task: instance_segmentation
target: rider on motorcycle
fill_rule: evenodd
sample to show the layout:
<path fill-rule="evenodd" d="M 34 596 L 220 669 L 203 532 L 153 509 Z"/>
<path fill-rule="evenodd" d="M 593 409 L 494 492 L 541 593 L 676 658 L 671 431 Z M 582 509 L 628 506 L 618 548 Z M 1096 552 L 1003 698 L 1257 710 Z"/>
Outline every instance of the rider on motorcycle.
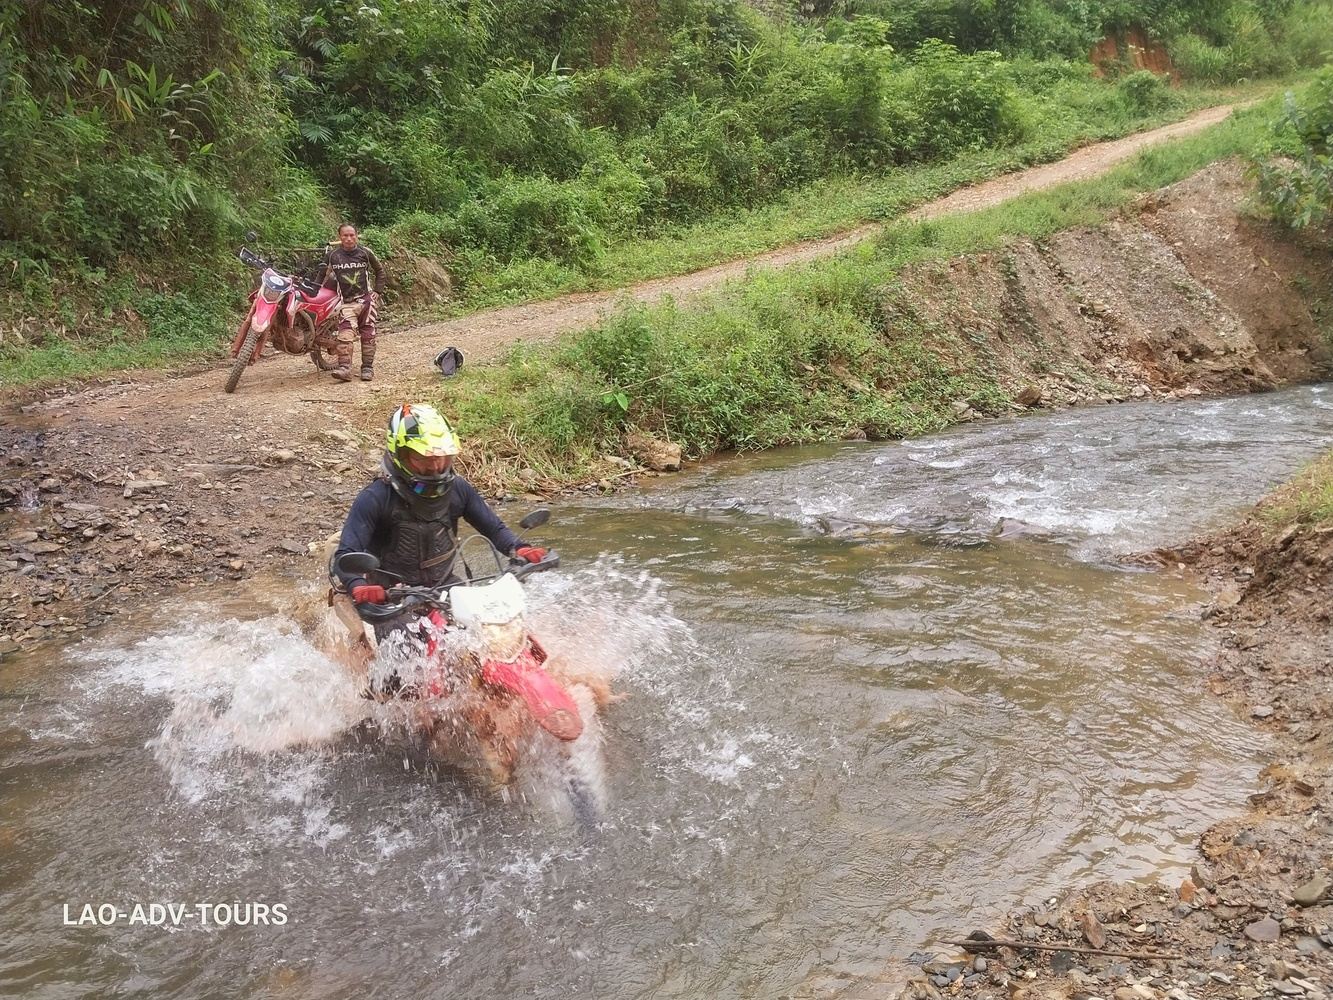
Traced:
<path fill-rule="evenodd" d="M 340 381 L 350 381 L 354 342 L 358 332 L 361 340 L 361 380 L 370 381 L 373 377 L 373 366 L 376 350 L 377 295 L 386 285 L 385 271 L 375 254 L 367 247 L 359 245 L 356 226 L 344 222 L 338 229 L 338 246 L 331 249 L 325 261 L 320 281 L 324 287 L 337 287 L 343 297 L 336 346 L 336 366 L 331 374 Z M 369 281 L 373 270 L 374 285 Z"/>
<path fill-rule="evenodd" d="M 332 562 L 347 552 L 370 552 L 380 559 L 382 569 L 402 577 L 406 585 L 441 587 L 463 582 L 454 569 L 458 549 L 457 526 L 461 517 L 501 551 L 536 564 L 546 555 L 546 549 L 530 545 L 505 525 L 472 485 L 454 472 L 453 462 L 460 449 L 459 439 L 443 416 L 432 405 L 406 403 L 395 410 L 389 420 L 381 476 L 364 488 L 354 500 Z M 355 603 L 386 603 L 385 588 L 353 575 L 332 571 Z M 377 640 L 406 627 L 412 615 L 375 625 Z"/>

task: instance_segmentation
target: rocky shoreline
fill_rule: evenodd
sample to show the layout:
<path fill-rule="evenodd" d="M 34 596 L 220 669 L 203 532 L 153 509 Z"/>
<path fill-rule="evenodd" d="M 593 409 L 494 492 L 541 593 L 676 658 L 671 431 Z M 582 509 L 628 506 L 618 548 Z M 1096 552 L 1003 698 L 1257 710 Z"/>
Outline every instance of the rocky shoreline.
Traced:
<path fill-rule="evenodd" d="M 932 1000 L 959 995 L 984 1000 L 1255 1000 L 1272 996 L 1321 1000 L 1333 995 L 1333 788 L 1329 783 L 1333 744 L 1333 526 L 1294 525 L 1275 533 L 1257 512 L 1233 528 L 1150 556 L 1148 560 L 1197 572 L 1214 597 L 1202 614 L 1220 632 L 1220 649 L 1201 684 L 1272 735 L 1274 757 L 1260 775 L 1265 784 L 1244 815 L 1215 824 L 1202 835 L 1190 875 L 1178 883 L 1101 883 L 1037 905 L 1014 908 L 997 926 L 979 931 L 1013 943 L 1001 946 L 937 944 L 939 954 L 922 957 L 900 1000 Z"/>

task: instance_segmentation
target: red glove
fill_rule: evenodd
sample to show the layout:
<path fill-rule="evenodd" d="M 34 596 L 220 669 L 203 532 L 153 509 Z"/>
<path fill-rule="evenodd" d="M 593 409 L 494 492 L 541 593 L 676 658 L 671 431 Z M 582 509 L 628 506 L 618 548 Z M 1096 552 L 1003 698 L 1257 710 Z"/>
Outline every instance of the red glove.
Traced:
<path fill-rule="evenodd" d="M 371 603 L 382 604 L 386 602 L 387 596 L 384 586 L 366 584 L 354 587 L 351 591 L 351 598 L 354 603 Z"/>
<path fill-rule="evenodd" d="M 515 549 L 515 556 L 530 563 L 539 563 L 547 554 L 547 549 L 539 547 L 529 546 L 523 546 Z"/>

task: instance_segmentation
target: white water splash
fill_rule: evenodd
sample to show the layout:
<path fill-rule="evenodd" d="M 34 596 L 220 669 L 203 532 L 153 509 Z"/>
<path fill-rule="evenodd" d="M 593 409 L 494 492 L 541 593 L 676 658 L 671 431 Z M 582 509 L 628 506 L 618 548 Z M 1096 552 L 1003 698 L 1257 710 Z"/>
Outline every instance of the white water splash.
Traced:
<path fill-rule="evenodd" d="M 243 623 L 234 619 L 207 621 L 205 608 L 188 608 L 185 621 L 170 632 L 144 639 L 129 647 L 101 646 L 84 653 L 86 659 L 102 668 L 80 683 L 86 698 L 113 698 L 128 687 L 139 696 L 168 699 L 170 710 L 158 733 L 148 744 L 184 799 L 197 802 L 236 778 L 227 758 L 237 751 L 266 755 L 296 747 L 329 743 L 364 717 L 364 705 L 343 669 L 312 646 L 292 621 L 277 615 Z"/>

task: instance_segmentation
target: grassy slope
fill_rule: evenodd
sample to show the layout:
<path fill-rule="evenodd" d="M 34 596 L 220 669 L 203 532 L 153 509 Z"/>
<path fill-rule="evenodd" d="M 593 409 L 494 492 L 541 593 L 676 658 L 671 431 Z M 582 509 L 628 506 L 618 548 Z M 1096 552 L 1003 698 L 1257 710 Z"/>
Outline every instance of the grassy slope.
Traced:
<path fill-rule="evenodd" d="M 1260 511 L 1265 521 L 1278 530 L 1282 530 L 1292 525 L 1305 525 L 1317 530 L 1326 529 L 1333 530 L 1333 450 L 1309 465 L 1288 484 L 1279 490 L 1261 506 Z"/>
<path fill-rule="evenodd" d="M 883 315 L 896 277 L 905 265 L 991 249 L 1018 237 L 1039 239 L 1064 229 L 1100 223 L 1140 194 L 1179 181 L 1218 159 L 1256 151 L 1266 142 L 1275 99 L 1199 134 L 1146 151 L 1103 177 L 1025 196 L 995 208 L 926 223 L 891 225 L 878 240 L 839 257 L 786 272 L 761 274 L 688 306 L 631 307 L 602 326 L 545 349 L 516 349 L 504 363 L 470 370 L 444 387 L 443 406 L 458 417 L 470 451 L 473 475 L 494 489 L 533 479 L 529 467 L 546 486 L 556 487 L 605 475 L 599 455 L 620 451 L 624 429 L 635 425 L 668 436 L 697 456 L 715 451 L 834 439 L 857 427 L 873 437 L 902 436 L 938 429 L 957 419 L 951 404 L 962 399 L 985 411 L 1008 402 L 984 364 L 984 353 L 962 349 L 954 359 L 941 359 L 907 309 Z"/>
<path fill-rule="evenodd" d="M 943 163 L 898 168 L 876 176 L 826 178 L 766 206 L 717 217 L 704 223 L 668 229 L 650 238 L 637 239 L 609 247 L 599 270 L 585 273 L 522 264 L 493 272 L 471 290 L 466 299 L 441 315 L 453 315 L 570 292 L 609 289 L 659 277 L 685 273 L 802 241 L 836 234 L 867 222 L 889 219 L 962 187 L 1030 166 L 1054 161 L 1089 143 L 1118 138 L 1182 119 L 1202 108 L 1261 97 L 1293 82 L 1265 82 L 1234 88 L 1187 87 L 1177 92 L 1180 103 L 1163 112 L 1089 126 L 1083 123 L 1049 129 L 1015 146 L 967 153 Z"/>

